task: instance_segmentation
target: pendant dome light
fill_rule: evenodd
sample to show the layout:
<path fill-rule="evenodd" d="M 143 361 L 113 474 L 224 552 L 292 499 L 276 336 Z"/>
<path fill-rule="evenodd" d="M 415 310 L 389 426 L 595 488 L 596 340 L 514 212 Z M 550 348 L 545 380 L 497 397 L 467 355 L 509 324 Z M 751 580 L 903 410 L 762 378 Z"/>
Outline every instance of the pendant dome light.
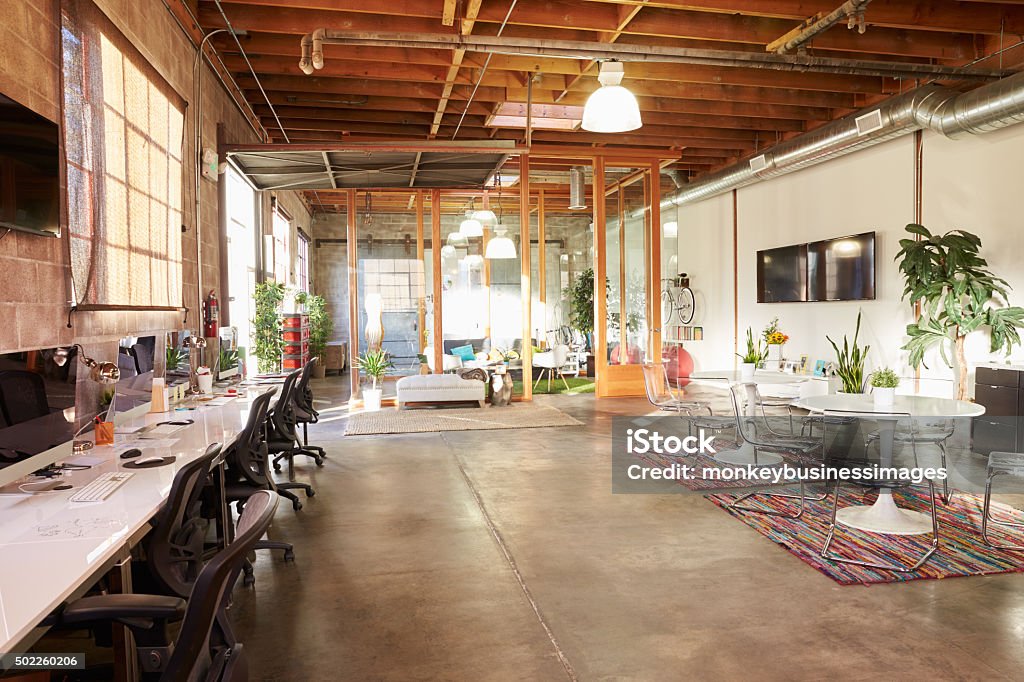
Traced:
<path fill-rule="evenodd" d="M 513 259 L 517 257 L 515 245 L 511 239 L 506 234 L 506 228 L 498 222 L 494 227 L 495 235 L 488 241 L 485 255 L 487 259 Z"/>
<path fill-rule="evenodd" d="M 500 176 L 497 176 L 498 202 L 499 214 L 496 222 L 493 226 L 494 234 L 487 243 L 484 257 L 490 260 L 503 259 L 513 259 L 517 257 L 515 245 L 511 239 L 506 234 L 506 229 L 501 223 L 502 204 L 501 199 L 501 185 Z"/>
<path fill-rule="evenodd" d="M 471 202 L 470 207 L 465 213 L 465 219 L 461 222 L 459 231 L 465 238 L 474 238 L 483 236 L 483 226 L 480 220 L 477 219 L 474 214 L 473 202 Z"/>
<path fill-rule="evenodd" d="M 642 125 L 641 116 L 636 98 L 629 90 L 620 85 L 624 74 L 623 63 L 614 61 L 601 62 L 598 79 L 602 86 L 590 95 L 585 105 L 581 126 L 586 131 L 601 133 L 619 133 L 639 129 Z"/>
<path fill-rule="evenodd" d="M 468 238 L 458 230 L 450 233 L 447 238 L 447 245 L 456 248 L 466 248 L 468 245 Z"/>

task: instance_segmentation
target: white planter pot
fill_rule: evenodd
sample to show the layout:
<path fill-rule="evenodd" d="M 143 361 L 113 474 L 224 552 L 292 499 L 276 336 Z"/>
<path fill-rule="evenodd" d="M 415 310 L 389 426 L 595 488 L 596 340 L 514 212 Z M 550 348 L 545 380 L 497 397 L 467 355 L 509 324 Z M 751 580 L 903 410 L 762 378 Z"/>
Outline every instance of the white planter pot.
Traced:
<path fill-rule="evenodd" d="M 877 408 L 890 408 L 894 405 L 895 389 L 894 387 L 883 388 L 881 387 L 873 387 L 872 391 L 874 406 Z"/>
<path fill-rule="evenodd" d="M 749 381 L 753 379 L 756 369 L 756 363 L 742 363 L 740 367 L 740 376 L 741 380 L 745 381 Z"/>
<path fill-rule="evenodd" d="M 363 394 L 364 411 L 372 412 L 373 411 L 378 411 L 381 409 L 382 389 L 364 389 Z"/>

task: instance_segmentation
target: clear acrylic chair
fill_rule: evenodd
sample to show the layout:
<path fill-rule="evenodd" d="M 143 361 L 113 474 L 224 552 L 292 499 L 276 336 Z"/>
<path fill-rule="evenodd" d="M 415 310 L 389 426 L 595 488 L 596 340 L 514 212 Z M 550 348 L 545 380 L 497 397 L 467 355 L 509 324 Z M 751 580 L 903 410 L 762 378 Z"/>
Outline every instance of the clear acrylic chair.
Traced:
<path fill-rule="evenodd" d="M 924 423 L 919 419 L 909 421 L 906 426 L 897 429 L 894 435 L 894 441 L 903 444 L 910 444 L 914 445 L 915 466 L 919 465 L 917 457 L 918 450 L 916 446 L 925 445 L 935 446 L 939 450 L 942 469 L 947 469 L 947 442 L 955 433 L 955 421 L 951 419 L 939 420 L 933 423 Z M 947 476 L 942 482 L 942 490 L 941 499 L 944 505 L 949 505 L 951 495 Z M 869 444 L 875 441 L 881 436 L 876 431 L 868 434 L 867 439 Z"/>
<path fill-rule="evenodd" d="M 667 371 L 663 363 L 644 363 L 642 367 L 646 394 L 650 403 L 662 411 L 674 412 L 680 414 L 692 415 L 696 411 L 707 411 L 708 415 L 714 415 L 709 403 L 705 401 L 681 399 L 673 389 L 669 381 Z"/>
<path fill-rule="evenodd" d="M 804 467 L 820 466 L 820 443 L 811 439 L 789 436 L 774 430 L 762 406 L 749 415 L 744 408 L 748 387 L 754 391 L 755 404 L 761 405 L 760 397 L 755 386 L 739 383 L 730 385 L 730 395 L 736 416 L 737 439 L 753 447 L 755 465 L 758 465 L 758 455 L 763 452 L 780 455 Z M 748 512 L 794 519 L 800 518 L 806 509 L 806 501 L 822 501 L 828 493 L 808 498 L 804 477 L 797 479 L 798 493 L 769 491 L 755 491 L 744 493 L 731 502 L 727 507 L 742 512 Z M 754 498 L 782 498 L 799 500 L 796 511 L 781 511 L 742 504 Z"/>
<path fill-rule="evenodd" d="M 872 445 L 881 443 L 880 437 L 871 440 L 859 436 L 861 432 L 880 433 L 882 422 L 896 422 L 894 429 L 908 428 L 914 419 L 909 413 L 887 412 L 855 412 L 836 410 L 824 412 L 821 421 L 824 465 L 827 469 L 842 471 L 863 470 L 880 462 L 881 457 L 880 446 L 878 458 L 871 457 Z M 913 487 L 918 483 L 909 478 L 900 478 L 898 464 L 894 461 L 887 466 L 876 469 L 877 474 L 890 473 L 889 477 L 873 477 L 851 478 L 845 481 L 837 474 L 832 482 L 832 501 L 828 533 L 819 553 L 822 558 L 832 562 L 853 564 L 864 567 L 903 573 L 916 571 L 935 554 L 939 546 L 939 533 L 936 504 L 937 493 L 933 480 L 927 479 L 932 539 L 924 553 L 917 558 L 911 557 L 904 563 L 888 563 L 830 553 L 838 528 L 837 518 L 841 489 L 844 483 L 866 489 L 877 488 L 880 494 Z M 915 440 L 901 441 L 894 438 L 894 445 L 909 444 L 913 452 L 913 462 L 917 462 Z M 856 443 L 863 444 L 863 451 L 853 451 Z"/>
<path fill-rule="evenodd" d="M 997 549 L 1015 551 L 1024 551 L 1024 538 L 1020 539 L 1020 544 L 1001 544 L 989 537 L 989 524 L 1007 528 L 1024 528 L 1024 523 L 1000 521 L 990 516 L 993 481 L 1000 476 L 1012 476 L 1024 478 L 1024 453 L 998 452 L 993 452 L 989 454 L 982 518 L 982 539 L 987 546 Z"/>

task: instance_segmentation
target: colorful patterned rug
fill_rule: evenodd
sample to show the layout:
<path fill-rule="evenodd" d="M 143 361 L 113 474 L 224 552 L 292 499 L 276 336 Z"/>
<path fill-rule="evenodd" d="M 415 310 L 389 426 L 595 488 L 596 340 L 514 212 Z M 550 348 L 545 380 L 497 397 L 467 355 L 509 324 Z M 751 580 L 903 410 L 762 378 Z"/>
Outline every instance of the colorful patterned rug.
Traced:
<path fill-rule="evenodd" d="M 982 496 L 957 491 L 949 505 L 938 505 L 940 542 L 937 552 L 916 572 L 904 573 L 867 568 L 851 564 L 830 562 L 819 556 L 827 533 L 831 499 L 819 502 L 809 501 L 802 517 L 794 520 L 761 514 L 730 510 L 724 507 L 736 497 L 728 493 L 710 495 L 706 498 L 840 584 L 868 584 L 1016 572 L 1024 572 L 1024 553 L 993 549 L 983 544 L 980 533 Z M 931 542 L 931 535 L 913 536 L 882 535 L 839 526 L 830 549 L 833 554 L 885 563 L 923 554 Z M 905 490 L 894 494 L 897 504 L 908 509 L 928 512 L 928 491 Z M 874 492 L 859 492 L 846 487 L 840 497 L 840 507 L 872 503 L 876 497 Z M 796 501 L 778 498 L 749 498 L 744 503 L 779 510 L 795 510 Z M 992 512 L 994 517 L 1003 521 L 1024 522 L 1024 512 L 993 501 Z M 999 538 L 1001 533 L 990 526 L 991 537 Z"/>

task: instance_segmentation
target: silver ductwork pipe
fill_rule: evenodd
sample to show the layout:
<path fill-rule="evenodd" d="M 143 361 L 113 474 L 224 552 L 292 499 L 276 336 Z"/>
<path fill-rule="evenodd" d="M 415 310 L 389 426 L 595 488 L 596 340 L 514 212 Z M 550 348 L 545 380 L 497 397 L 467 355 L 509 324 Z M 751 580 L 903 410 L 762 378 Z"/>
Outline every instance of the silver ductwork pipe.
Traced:
<path fill-rule="evenodd" d="M 1024 71 L 966 93 L 935 85 L 927 85 L 895 97 L 764 150 L 757 156 L 703 177 L 662 198 L 662 210 L 705 199 L 763 180 L 779 176 L 866 148 L 921 129 L 933 130 L 947 137 L 986 133 L 1024 121 Z"/>
<path fill-rule="evenodd" d="M 586 181 L 585 168 L 581 166 L 572 166 L 569 172 L 569 192 L 570 190 L 568 209 L 573 210 L 582 210 L 586 208 Z"/>

